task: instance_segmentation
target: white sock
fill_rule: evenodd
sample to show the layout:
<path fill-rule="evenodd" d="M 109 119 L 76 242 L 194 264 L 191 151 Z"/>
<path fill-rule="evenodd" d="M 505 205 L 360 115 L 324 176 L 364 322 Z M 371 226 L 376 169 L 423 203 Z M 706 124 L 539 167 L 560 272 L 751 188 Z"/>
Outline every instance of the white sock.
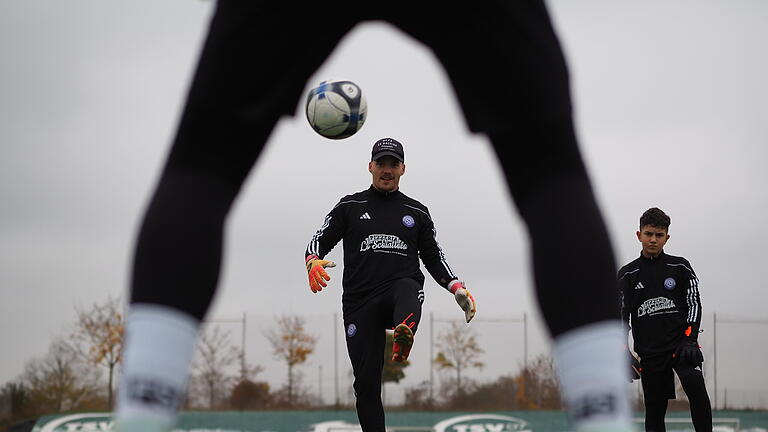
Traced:
<path fill-rule="evenodd" d="M 147 427 L 138 428 L 132 425 L 150 423 L 153 430 L 169 430 L 175 424 L 179 405 L 183 400 L 189 367 L 196 345 L 199 321 L 190 315 L 166 306 L 145 303 L 131 305 L 126 321 L 125 346 L 121 378 L 119 383 L 116 416 L 118 430 L 128 430 L 151 429 Z"/>
<path fill-rule="evenodd" d="M 619 321 L 604 321 L 576 328 L 560 335 L 555 339 L 553 353 L 560 381 L 563 399 L 567 407 L 572 428 L 577 431 L 627 431 L 634 430 L 632 423 L 632 412 L 629 396 L 630 389 L 627 360 L 623 348 L 626 341 L 626 334 Z"/>

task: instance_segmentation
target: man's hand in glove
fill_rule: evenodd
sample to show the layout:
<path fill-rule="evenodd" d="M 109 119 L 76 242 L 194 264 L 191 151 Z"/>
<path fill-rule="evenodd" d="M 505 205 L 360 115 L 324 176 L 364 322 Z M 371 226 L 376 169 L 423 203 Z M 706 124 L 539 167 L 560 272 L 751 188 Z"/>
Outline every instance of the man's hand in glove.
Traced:
<path fill-rule="evenodd" d="M 472 295 L 466 288 L 463 282 L 458 280 L 453 280 L 448 285 L 448 289 L 455 297 L 457 303 L 465 313 L 466 322 L 469 323 L 473 318 L 476 312 L 476 303 Z"/>
<path fill-rule="evenodd" d="M 695 337 L 691 337 L 691 328 L 690 326 L 685 330 L 685 335 L 680 343 L 679 343 L 673 356 L 674 357 L 678 358 L 679 361 L 692 365 L 697 366 L 703 363 L 703 355 Z"/>
<path fill-rule="evenodd" d="M 330 277 L 325 270 L 326 267 L 335 267 L 335 263 L 331 261 L 319 259 L 318 255 L 310 255 L 306 257 L 306 268 L 308 273 L 309 285 L 313 293 L 322 291 L 322 288 L 327 286 L 326 281 L 330 281 Z"/>

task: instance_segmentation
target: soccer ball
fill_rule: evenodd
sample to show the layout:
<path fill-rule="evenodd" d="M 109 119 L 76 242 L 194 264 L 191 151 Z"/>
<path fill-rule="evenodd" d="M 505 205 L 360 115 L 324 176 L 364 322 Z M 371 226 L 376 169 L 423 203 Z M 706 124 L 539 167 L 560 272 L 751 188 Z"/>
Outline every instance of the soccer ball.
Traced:
<path fill-rule="evenodd" d="M 355 134 L 364 124 L 367 114 L 367 102 L 359 86 L 349 80 L 328 80 L 322 82 L 310 91 L 307 97 L 306 108 L 306 116 L 311 126 L 318 134 L 331 139 L 343 139 Z"/>

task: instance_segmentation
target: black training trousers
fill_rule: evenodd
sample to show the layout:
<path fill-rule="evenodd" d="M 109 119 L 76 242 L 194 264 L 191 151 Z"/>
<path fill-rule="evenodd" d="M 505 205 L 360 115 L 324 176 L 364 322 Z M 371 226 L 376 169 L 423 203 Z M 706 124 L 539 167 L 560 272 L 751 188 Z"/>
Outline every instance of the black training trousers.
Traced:
<path fill-rule="evenodd" d="M 384 412 L 381 398 L 382 370 L 384 362 L 385 340 L 385 331 L 401 323 L 409 325 L 415 334 L 421 317 L 421 303 L 417 295 L 422 286 L 414 279 L 397 279 L 381 289 L 378 294 L 353 311 L 344 315 L 347 347 L 354 374 L 354 386 L 358 418 L 364 432 L 385 432 Z"/>
<path fill-rule="evenodd" d="M 678 377 L 689 401 L 692 421 L 696 432 L 712 432 L 712 417 L 711 406 L 700 365 L 694 365 L 686 363 L 672 357 L 672 352 L 651 357 L 647 356 L 641 359 L 641 381 L 643 389 L 646 411 L 645 416 L 645 431 L 650 432 L 666 432 L 665 417 L 669 399 L 676 399 L 673 371 Z"/>

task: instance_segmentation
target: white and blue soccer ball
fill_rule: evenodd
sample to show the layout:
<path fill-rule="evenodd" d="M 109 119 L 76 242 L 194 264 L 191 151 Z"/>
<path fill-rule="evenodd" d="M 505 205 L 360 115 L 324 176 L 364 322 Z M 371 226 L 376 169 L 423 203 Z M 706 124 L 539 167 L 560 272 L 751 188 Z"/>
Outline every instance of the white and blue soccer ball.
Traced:
<path fill-rule="evenodd" d="M 331 139 L 342 139 L 354 135 L 363 125 L 367 116 L 367 101 L 360 87 L 350 80 L 328 80 L 322 82 L 316 87 L 309 91 L 306 104 L 306 116 L 311 126 L 318 134 Z"/>

